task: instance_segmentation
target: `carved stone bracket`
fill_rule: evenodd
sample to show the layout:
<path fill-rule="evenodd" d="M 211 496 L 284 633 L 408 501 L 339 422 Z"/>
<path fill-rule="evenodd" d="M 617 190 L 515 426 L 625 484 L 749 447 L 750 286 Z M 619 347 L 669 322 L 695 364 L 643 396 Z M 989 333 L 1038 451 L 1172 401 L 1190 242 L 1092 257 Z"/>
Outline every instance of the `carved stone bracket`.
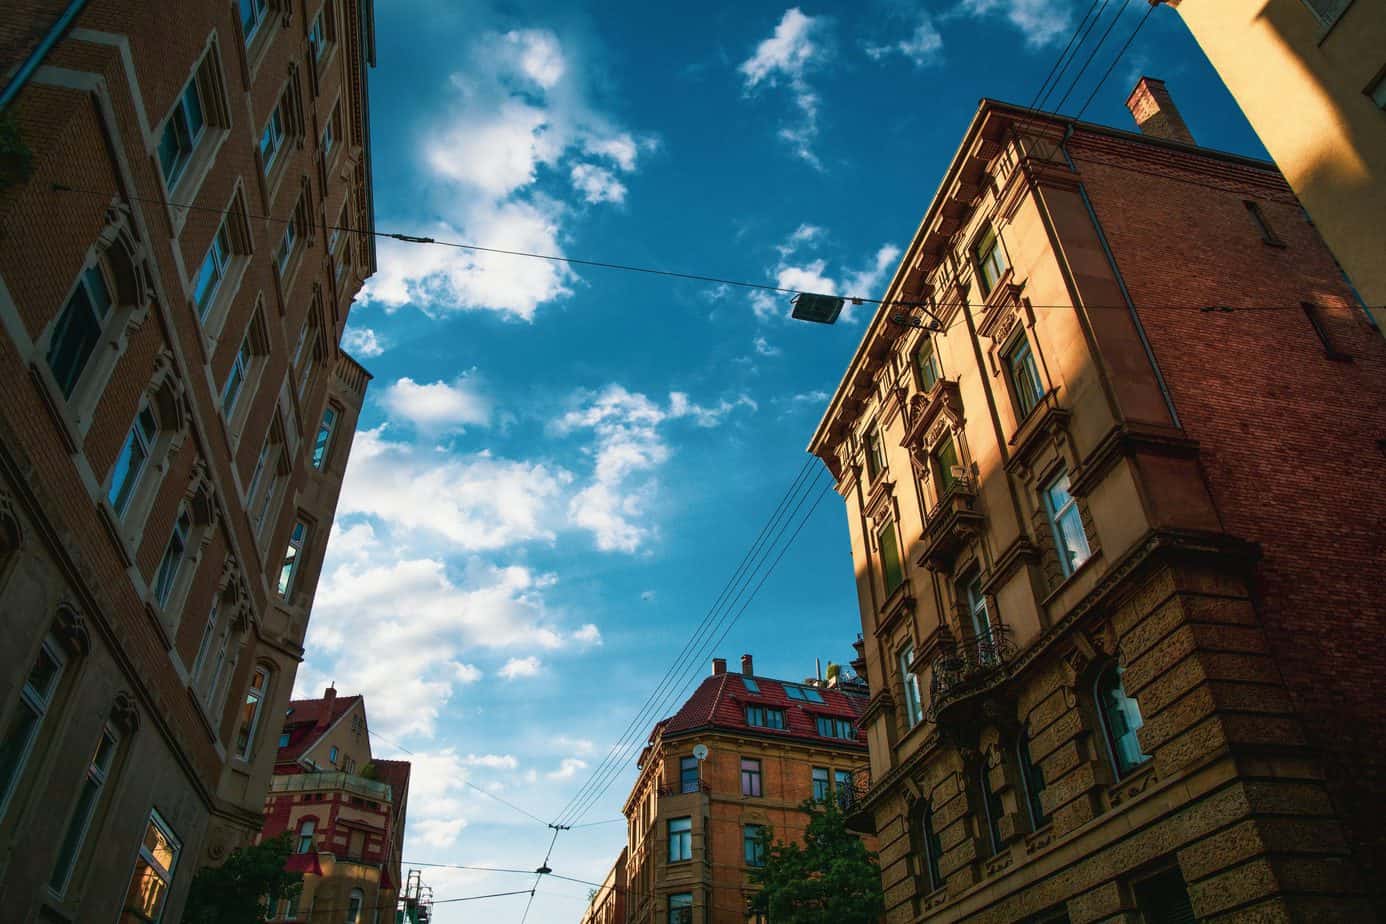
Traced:
<path fill-rule="evenodd" d="M 138 730 L 140 723 L 140 714 L 136 703 L 132 695 L 126 691 L 120 691 L 116 696 L 111 707 L 110 720 L 128 735 L 132 735 Z"/>
<path fill-rule="evenodd" d="M 927 481 L 930 476 L 929 452 L 951 432 L 961 430 L 964 423 L 963 410 L 958 382 L 941 378 L 928 393 L 915 395 L 911 402 L 910 424 L 900 444 L 908 450 L 913 465 L 922 479 Z"/>
<path fill-rule="evenodd" d="M 70 604 L 62 603 L 58 607 L 52 632 L 64 647 L 74 656 L 83 657 L 89 653 L 91 648 L 90 635 L 82 615 Z"/>

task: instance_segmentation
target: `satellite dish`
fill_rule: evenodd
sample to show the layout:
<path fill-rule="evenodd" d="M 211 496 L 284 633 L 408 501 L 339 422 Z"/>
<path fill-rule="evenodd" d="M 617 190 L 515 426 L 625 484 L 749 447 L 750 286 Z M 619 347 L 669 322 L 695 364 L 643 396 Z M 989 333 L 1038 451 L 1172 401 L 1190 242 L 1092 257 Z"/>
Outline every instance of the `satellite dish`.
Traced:
<path fill-rule="evenodd" d="M 700 761 L 700 762 L 706 759 L 709 753 L 709 749 L 706 745 L 699 743 L 694 746 L 692 753 L 696 760 Z"/>

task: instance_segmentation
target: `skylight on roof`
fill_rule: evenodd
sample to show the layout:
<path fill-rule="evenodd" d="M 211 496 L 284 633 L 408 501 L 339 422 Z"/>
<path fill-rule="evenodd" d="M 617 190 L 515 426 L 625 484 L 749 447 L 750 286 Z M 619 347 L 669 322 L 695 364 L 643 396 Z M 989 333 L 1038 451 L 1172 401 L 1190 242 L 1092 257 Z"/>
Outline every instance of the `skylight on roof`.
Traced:
<path fill-rule="evenodd" d="M 820 704 L 824 704 L 824 699 L 819 691 L 815 689 L 797 686 L 789 684 L 782 684 L 786 695 L 792 699 Z"/>
<path fill-rule="evenodd" d="M 744 676 L 742 678 L 743 684 L 749 693 L 759 694 L 760 690 L 756 681 L 752 678 Z"/>

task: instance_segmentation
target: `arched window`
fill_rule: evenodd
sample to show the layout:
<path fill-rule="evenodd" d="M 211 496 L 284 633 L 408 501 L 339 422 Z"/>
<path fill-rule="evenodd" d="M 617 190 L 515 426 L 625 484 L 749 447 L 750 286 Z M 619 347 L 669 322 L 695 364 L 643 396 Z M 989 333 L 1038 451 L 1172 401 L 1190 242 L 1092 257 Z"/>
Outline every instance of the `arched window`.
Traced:
<path fill-rule="evenodd" d="M 999 824 L 1004 811 L 1001 800 L 991 785 L 990 778 L 990 770 L 985 759 L 980 762 L 978 781 L 990 847 L 993 854 L 999 853 L 1003 845 Z"/>
<path fill-rule="evenodd" d="M 1114 770 L 1119 777 L 1129 773 L 1150 759 L 1141 749 L 1137 733 L 1143 722 L 1137 701 L 1126 694 L 1122 677 L 1125 669 L 1113 662 L 1099 674 L 1095 683 L 1094 695 L 1107 740 Z"/>
<path fill-rule="evenodd" d="M 1026 796 L 1032 830 L 1038 830 L 1050 821 L 1043 807 L 1041 796 L 1045 788 L 1045 781 L 1042 771 L 1032 762 L 1029 744 L 1028 728 L 1022 727 L 1019 733 L 1016 744 L 1017 766 L 1021 774 Z"/>
<path fill-rule="evenodd" d="M 361 924 L 361 912 L 364 901 L 364 894 L 360 888 L 352 889 L 349 895 L 345 924 Z"/>
<path fill-rule="evenodd" d="M 918 872 L 930 892 L 942 887 L 944 882 L 941 872 L 940 863 L 942 855 L 941 841 L 934 829 L 932 806 L 928 800 L 920 800 L 915 811 L 915 845 L 918 858 Z"/>
<path fill-rule="evenodd" d="M 315 819 L 308 818 L 303 820 L 299 827 L 295 853 L 304 854 L 311 852 L 314 847 Z"/>
<path fill-rule="evenodd" d="M 24 676 L 19 698 L 0 735 L 0 820 L 4 817 L 10 798 L 18 784 L 43 724 L 53 706 L 67 661 L 62 645 L 56 637 L 50 635 L 43 640 L 28 673 Z"/>
<path fill-rule="evenodd" d="M 268 691 L 270 676 L 269 667 L 255 667 L 250 685 L 247 690 L 238 728 L 235 754 L 242 759 L 248 759 L 252 753 L 259 720 Z"/>

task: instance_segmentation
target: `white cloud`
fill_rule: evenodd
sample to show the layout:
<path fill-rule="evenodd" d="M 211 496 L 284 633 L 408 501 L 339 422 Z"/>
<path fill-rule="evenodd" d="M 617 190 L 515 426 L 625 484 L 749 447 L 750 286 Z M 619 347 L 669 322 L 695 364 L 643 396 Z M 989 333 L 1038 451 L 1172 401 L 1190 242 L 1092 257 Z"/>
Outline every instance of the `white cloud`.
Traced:
<path fill-rule="evenodd" d="M 611 170 L 635 171 L 642 152 L 656 148 L 657 141 L 631 133 L 594 106 L 581 64 L 553 31 L 531 29 L 479 33 L 473 46 L 461 51 L 462 66 L 452 77 L 440 114 L 419 141 L 429 218 L 423 232 L 434 239 L 477 243 L 485 247 L 562 256 L 562 227 L 571 212 L 567 205 L 538 191 L 545 173 L 560 171 L 570 178 L 576 195 L 588 203 L 623 202 L 627 186 Z M 514 319 L 531 320 L 539 305 L 565 298 L 578 277 L 563 263 L 387 239 L 380 241 L 379 270 L 366 286 L 361 299 L 393 310 L 410 304 L 432 315 L 457 310 L 492 310 Z M 565 163 L 580 155 L 612 165 Z"/>
<path fill-rule="evenodd" d="M 627 190 L 624 184 L 609 170 L 592 164 L 578 163 L 571 168 L 570 179 L 575 189 L 582 194 L 585 201 L 590 204 L 605 202 L 624 203 Z"/>
<path fill-rule="evenodd" d="M 456 842 L 457 838 L 467 823 L 464 819 L 458 818 L 450 819 L 428 818 L 416 819 L 410 818 L 409 835 L 427 845 L 441 848 L 450 846 Z"/>
<path fill-rule="evenodd" d="M 537 676 L 542 666 L 540 660 L 534 656 L 528 656 L 523 658 L 511 658 L 499 669 L 498 675 L 507 680 L 513 680 L 519 678 Z"/>
<path fill-rule="evenodd" d="M 583 625 L 572 633 L 571 638 L 576 642 L 588 645 L 598 645 L 602 644 L 602 637 L 599 628 L 594 624 L 589 623 Z"/>
<path fill-rule="evenodd" d="M 367 359 L 379 356 L 385 351 L 385 346 L 375 330 L 368 328 L 349 327 L 343 334 L 341 345 L 343 349 L 358 359 Z"/>
<path fill-rule="evenodd" d="M 644 602 L 653 602 L 657 596 L 657 592 L 654 590 L 645 590 L 640 595 L 640 599 Z"/>
<path fill-rule="evenodd" d="M 459 663 L 455 665 L 455 676 L 458 681 L 463 684 L 470 684 L 479 681 L 483 675 L 480 669 L 473 665 L 468 664 Z"/>
<path fill-rule="evenodd" d="M 978 18 L 995 14 L 1003 15 L 1024 37 L 1025 44 L 1032 48 L 1038 48 L 1058 42 L 1070 27 L 1070 10 L 1067 4 L 1056 3 L 1051 0 L 961 0 L 960 4 L 950 15 L 960 15 Z"/>
<path fill-rule="evenodd" d="M 512 755 L 483 754 L 483 755 L 468 754 L 462 761 L 468 767 L 484 767 L 492 769 L 516 769 L 519 761 Z"/>
<path fill-rule="evenodd" d="M 856 269 L 839 273 L 829 273 L 827 260 L 821 257 L 809 258 L 801 253 L 806 248 L 819 246 L 823 238 L 820 229 L 802 224 L 781 244 L 776 247 L 779 258 L 773 270 L 776 287 L 794 291 L 865 298 L 876 297 L 878 289 L 892 272 L 901 254 L 900 248 L 892 244 L 882 245 L 866 264 Z M 765 320 L 776 316 L 788 317 L 790 311 L 786 297 L 778 293 L 756 291 L 751 294 L 751 304 L 758 318 Z M 853 313 L 850 303 L 842 312 L 843 320 L 851 320 Z"/>
<path fill-rule="evenodd" d="M 762 336 L 758 336 L 753 341 L 755 352 L 760 355 L 770 357 L 781 355 L 783 351 L 779 348 L 771 345 L 766 338 Z"/>
<path fill-rule="evenodd" d="M 778 135 L 790 144 L 798 156 L 817 168 L 821 164 L 812 147 L 818 136 L 819 96 L 808 83 L 806 76 L 810 69 L 823 63 L 826 53 L 820 37 L 826 25 L 825 17 L 806 16 L 797 6 L 786 11 L 770 37 L 760 41 L 752 55 L 738 66 L 746 91 L 751 92 L 763 86 L 785 86 L 791 92 L 798 115 L 798 119 L 781 127 Z"/>
<path fill-rule="evenodd" d="M 668 421 L 687 418 L 704 429 L 716 426 L 730 413 L 741 406 L 755 409 L 755 402 L 745 396 L 708 406 L 695 403 L 683 392 L 670 393 L 668 405 L 661 405 L 643 394 L 631 392 L 613 383 L 598 393 L 583 393 L 577 396 L 577 406 L 555 421 L 555 430 L 561 434 L 590 431 L 595 440 L 589 451 L 594 461 L 592 482 L 573 497 L 568 508 L 573 521 L 594 534 L 599 549 L 635 552 L 652 533 L 643 516 L 654 493 L 655 483 L 646 476 L 669 458 L 670 450 L 659 430 Z"/>
<path fill-rule="evenodd" d="M 880 60 L 892 54 L 900 54 L 918 68 L 942 62 L 943 38 L 928 12 L 921 10 L 910 34 L 903 38 L 895 41 L 877 45 L 868 43 L 865 48 L 866 53 L 874 60 Z"/>
<path fill-rule="evenodd" d="M 490 550 L 532 541 L 552 541 L 562 520 L 562 499 L 573 478 L 571 472 L 539 463 L 492 458 L 484 453 L 441 456 L 408 443 L 389 440 L 384 426 L 357 432 L 339 503 L 338 517 L 363 514 L 387 520 L 394 529 L 414 533 L 421 530 L 446 540 L 456 549 L 467 551 Z"/>
<path fill-rule="evenodd" d="M 491 413 L 491 401 L 480 393 L 473 377 L 464 376 L 453 382 L 416 383 L 412 378 L 401 378 L 386 388 L 379 400 L 393 416 L 405 418 L 418 428 L 429 431 L 453 429 L 465 425 L 489 425 Z"/>
<path fill-rule="evenodd" d="M 579 771 L 587 767 L 587 762 L 577 757 L 562 758 L 559 768 L 546 774 L 546 778 L 550 780 L 566 780 L 574 778 Z"/>

